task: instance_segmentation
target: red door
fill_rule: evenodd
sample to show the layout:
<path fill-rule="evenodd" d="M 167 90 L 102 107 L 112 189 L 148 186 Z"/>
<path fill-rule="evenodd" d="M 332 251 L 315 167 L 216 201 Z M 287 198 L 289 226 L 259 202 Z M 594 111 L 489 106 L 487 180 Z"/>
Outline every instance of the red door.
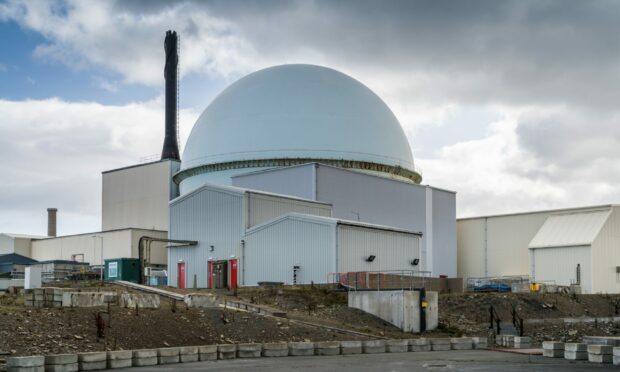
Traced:
<path fill-rule="evenodd" d="M 185 276 L 186 278 L 185 269 L 185 262 L 179 262 L 178 265 L 178 288 L 183 289 L 185 288 Z"/>
<path fill-rule="evenodd" d="M 236 259 L 231 259 L 230 262 L 230 269 L 231 267 L 230 274 L 230 288 L 235 289 L 233 288 L 237 288 L 237 280 L 238 264 L 238 260 Z"/>
<path fill-rule="evenodd" d="M 210 261 L 208 263 L 208 288 L 213 288 L 213 263 L 214 262 Z"/>

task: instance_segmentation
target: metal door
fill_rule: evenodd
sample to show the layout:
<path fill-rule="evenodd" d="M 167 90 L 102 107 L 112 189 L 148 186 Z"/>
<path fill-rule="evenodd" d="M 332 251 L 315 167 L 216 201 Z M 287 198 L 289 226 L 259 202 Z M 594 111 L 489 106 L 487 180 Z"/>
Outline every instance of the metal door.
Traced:
<path fill-rule="evenodd" d="M 185 270 L 185 262 L 179 262 L 178 265 L 178 288 L 184 289 L 185 287 L 185 279 L 186 275 Z"/>

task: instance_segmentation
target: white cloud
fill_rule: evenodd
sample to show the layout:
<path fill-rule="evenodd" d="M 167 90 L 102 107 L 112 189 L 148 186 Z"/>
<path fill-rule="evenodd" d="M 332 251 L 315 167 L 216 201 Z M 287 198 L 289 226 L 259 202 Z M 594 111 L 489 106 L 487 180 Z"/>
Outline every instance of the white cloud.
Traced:
<path fill-rule="evenodd" d="M 0 101 L 0 157 L 11 160 L 0 162 L 0 172 L 4 175 L 0 186 L 0 231 L 31 233 L 41 234 L 45 232 L 45 225 L 34 226 L 30 221 L 44 221 L 45 207 L 58 207 L 61 217 L 59 221 L 59 232 L 63 234 L 76 232 L 95 231 L 100 229 L 101 171 L 133 164 L 146 155 L 159 153 L 163 142 L 164 120 L 162 98 L 150 101 L 134 103 L 118 106 L 108 106 L 95 103 L 73 103 L 55 99 L 31 101 Z M 180 113 L 181 131 L 183 143 L 198 114 L 183 109 Z"/>

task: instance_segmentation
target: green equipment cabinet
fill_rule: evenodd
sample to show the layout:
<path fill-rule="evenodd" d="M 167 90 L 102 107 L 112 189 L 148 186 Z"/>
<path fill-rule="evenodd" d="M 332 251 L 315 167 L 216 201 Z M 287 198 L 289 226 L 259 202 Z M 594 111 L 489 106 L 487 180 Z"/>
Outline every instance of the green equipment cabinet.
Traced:
<path fill-rule="evenodd" d="M 105 280 L 112 281 L 120 280 L 138 283 L 140 276 L 140 271 L 139 259 L 131 258 L 118 258 L 114 259 L 105 259 Z"/>

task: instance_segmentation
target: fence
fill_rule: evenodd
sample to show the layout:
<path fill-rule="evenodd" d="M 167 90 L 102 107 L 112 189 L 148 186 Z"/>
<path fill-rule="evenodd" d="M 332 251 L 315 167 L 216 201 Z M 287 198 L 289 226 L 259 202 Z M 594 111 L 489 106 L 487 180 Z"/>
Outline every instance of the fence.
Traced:
<path fill-rule="evenodd" d="M 354 272 L 334 273 L 328 274 L 328 283 L 340 285 L 350 290 L 390 290 L 399 289 L 412 290 L 416 288 L 425 288 L 430 277 L 431 272 L 423 271 L 418 271 L 409 270 L 405 271 L 374 271 Z"/>
<path fill-rule="evenodd" d="M 512 290 L 513 284 L 523 284 L 527 285 L 529 282 L 529 276 L 499 276 L 495 277 L 489 277 L 467 278 L 465 285 L 465 290 L 469 292 L 478 291 L 502 291 L 502 289 L 508 292 Z"/>

